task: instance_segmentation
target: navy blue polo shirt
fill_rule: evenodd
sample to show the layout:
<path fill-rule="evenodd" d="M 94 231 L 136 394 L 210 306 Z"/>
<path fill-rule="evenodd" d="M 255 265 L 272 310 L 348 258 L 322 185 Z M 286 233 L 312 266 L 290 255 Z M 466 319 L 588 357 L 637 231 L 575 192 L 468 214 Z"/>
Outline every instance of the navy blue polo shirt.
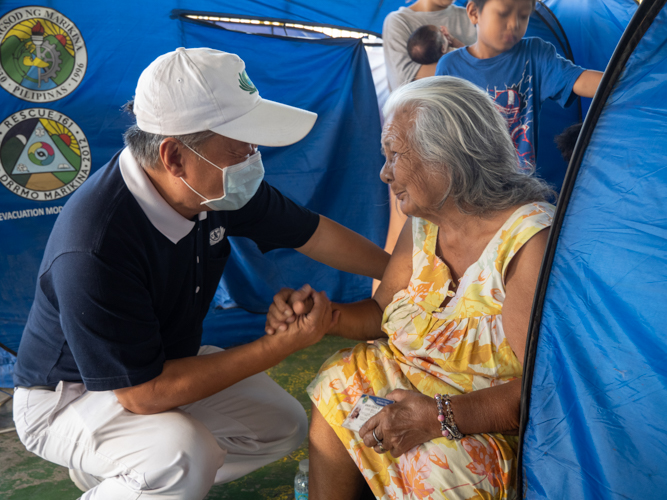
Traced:
<path fill-rule="evenodd" d="M 278 248 L 296 248 L 306 243 L 318 227 L 319 216 L 291 201 L 264 181 L 247 205 L 236 211 L 203 212 L 194 220 L 185 219 L 162 198 L 126 148 L 91 177 L 69 200 L 57 219 L 46 247 L 38 278 L 35 297 L 19 347 L 14 379 L 16 385 L 28 386 L 39 385 L 56 386 L 59 381 L 82 382 L 91 391 L 112 390 L 141 384 L 160 375 L 165 360 L 197 355 L 201 340 L 202 324 L 230 253 L 229 235 L 251 238 L 263 253 Z"/>

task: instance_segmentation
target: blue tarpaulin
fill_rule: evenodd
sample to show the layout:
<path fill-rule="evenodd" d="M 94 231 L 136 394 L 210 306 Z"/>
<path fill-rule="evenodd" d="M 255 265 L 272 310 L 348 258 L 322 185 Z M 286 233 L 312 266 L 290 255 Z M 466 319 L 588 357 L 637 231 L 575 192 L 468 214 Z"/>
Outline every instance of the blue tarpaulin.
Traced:
<path fill-rule="evenodd" d="M 73 189 L 111 157 L 122 146 L 121 133 L 131 121 L 119 109 L 131 97 L 139 74 L 156 56 L 183 44 L 229 44 L 248 61 L 250 74 L 264 96 L 320 112 L 320 120 L 306 141 L 282 151 L 266 151 L 269 179 L 298 200 L 380 242 L 387 221 L 382 187 L 372 171 L 382 165 L 377 150 L 378 130 L 374 96 L 362 49 L 353 42 L 300 42 L 225 32 L 183 21 L 176 13 L 191 12 L 243 15 L 345 26 L 379 33 L 384 16 L 404 3 L 399 1 L 363 4 L 321 0 L 317 2 L 198 2 L 194 10 L 181 3 L 172 5 L 161 2 L 75 3 L 64 1 L 24 3 L 3 2 L 1 36 L 3 52 L 0 100 L 2 104 L 5 142 L 0 137 L 0 151 L 6 151 L 4 163 L 12 171 L 0 174 L 5 188 L 0 189 L 0 298 L 0 342 L 15 351 L 33 297 L 36 276 L 44 245 L 57 214 Z M 245 260 L 228 270 L 233 280 L 261 269 L 269 281 L 253 280 L 240 295 L 227 285 L 220 288 L 215 304 L 227 306 L 239 304 L 257 312 L 263 304 L 282 278 L 292 276 L 296 285 L 298 275 L 284 271 L 281 278 L 271 260 L 257 261 L 256 254 L 241 249 L 242 242 L 235 246 L 235 253 L 243 251 Z M 7 152 L 21 149 L 20 142 L 28 149 L 38 141 L 35 124 L 44 112 L 51 127 L 48 144 L 37 152 L 68 150 L 69 161 L 51 159 L 48 165 L 29 164 L 43 171 L 19 172 L 26 165 Z M 538 171 L 558 186 L 563 164 L 550 142 L 567 121 L 544 119 Z M 609 9 L 601 10 L 588 28 L 600 32 L 598 25 L 614 25 L 610 38 L 578 45 L 614 46 L 621 21 L 611 22 L 606 16 L 633 2 L 608 1 Z M 326 287 L 338 299 L 357 298 L 368 281 L 339 276 Z M 48 72 L 16 64 L 38 50 L 50 64 Z M 37 50 L 30 45 L 34 28 L 41 18 L 44 42 Z M 327 272 L 320 268 L 307 274 L 328 281 Z M 283 270 L 289 270 L 280 251 L 274 253 Z M 349 217 L 362 204 L 365 218 Z M 341 187 L 354 171 L 358 174 L 342 193 Z M 292 265 L 303 271 L 303 261 L 298 255 Z M 310 168 L 314 169 L 297 182 L 295 175 Z M 540 34 L 536 20 L 529 34 Z M 562 26 L 569 37 L 573 26 Z M 576 2 L 561 0 L 571 6 Z"/>
<path fill-rule="evenodd" d="M 329 40 L 303 41 L 243 34 L 191 22 L 183 22 L 183 46 L 206 46 L 239 54 L 246 63 L 248 72 L 264 97 L 318 112 L 318 120 L 306 139 L 289 148 L 266 148 L 262 150 L 265 158 L 267 181 L 298 202 L 368 236 L 381 246 L 384 242 L 388 218 L 387 187 L 379 180 L 379 171 L 383 163 L 379 145 L 380 117 L 369 65 L 363 44 L 356 40 Z M 290 250 L 277 250 L 263 256 L 253 242 L 239 238 L 234 241 L 233 257 L 226 268 L 222 287 L 216 297 L 217 304 L 225 307 L 240 306 L 249 311 L 266 312 L 274 294 L 283 286 L 299 287 L 308 281 L 317 289 L 326 289 L 331 296 L 354 300 L 369 297 L 371 279 L 340 273 Z"/>
<path fill-rule="evenodd" d="M 213 0 L 215 1 L 199 2 L 189 7 L 195 10 L 218 15 L 223 14 L 232 14 L 239 17 L 247 16 L 253 18 L 257 17 L 288 21 L 295 23 L 308 22 L 347 28 L 380 34 L 384 19 L 389 12 L 396 10 L 400 7 L 412 2 L 401 0 L 377 1 L 361 2 L 353 0 L 322 0 L 310 1 L 274 0 L 270 2 L 253 0 L 240 2 L 233 0 Z M 183 9 L 185 4 L 180 2 L 172 8 L 179 8 Z"/>
<path fill-rule="evenodd" d="M 385 236 L 388 219 L 387 188 L 379 181 L 379 170 L 383 162 L 379 150 L 380 118 L 369 66 L 363 44 L 355 40 L 298 41 L 241 34 L 185 21 L 183 28 L 185 46 L 207 45 L 237 53 L 243 58 L 254 81 L 272 83 L 263 96 L 284 102 L 289 95 L 289 103 L 318 113 L 318 121 L 307 139 L 290 148 L 264 149 L 268 181 L 293 199 L 365 235 L 381 245 Z M 288 250 L 277 250 L 263 256 L 253 243 L 242 239 L 232 239 L 232 254 L 205 325 L 204 341 L 220 345 L 229 345 L 262 336 L 264 318 L 251 314 L 266 311 L 274 294 L 283 286 L 299 287 L 308 281 L 315 289 L 323 289 L 338 300 L 355 300 L 370 296 L 370 279 L 341 273 Z M 238 306 L 249 312 L 214 310 L 218 307 L 228 308 Z M 267 64 L 267 55 L 271 55 L 272 64 Z"/>
<path fill-rule="evenodd" d="M 322 0 L 312 2 L 200 1 L 194 7 L 183 2 L 77 2 L 54 0 L 30 2 L 5 1 L 0 8 L 0 313 L 0 343 L 15 351 L 32 301 L 39 263 L 54 220 L 72 192 L 122 147 L 121 134 L 131 121 L 119 109 L 132 96 L 140 72 L 156 57 L 179 46 L 209 46 L 238 53 L 248 63 L 248 73 L 264 97 L 315 111 L 320 119 L 307 139 L 289 148 L 263 149 L 268 180 L 294 199 L 382 243 L 387 221 L 386 191 L 377 176 L 380 166 L 378 109 L 364 50 L 357 41 L 297 41 L 228 32 L 181 19 L 177 14 L 187 11 L 327 24 L 380 33 L 385 14 L 406 4 L 401 0 L 366 2 Z M 578 148 L 577 172 L 571 171 L 558 217 L 560 234 L 551 237 L 551 259 L 543 272 L 552 271 L 542 293 L 543 316 L 535 323 L 526 368 L 532 375 L 524 391 L 521 484 L 525 498 L 660 498 L 667 489 L 661 467 L 666 461 L 667 439 L 662 422 L 667 409 L 666 373 L 662 367 L 667 349 L 661 331 L 667 319 L 662 301 L 667 294 L 667 224 L 662 208 L 667 186 L 665 166 L 667 53 L 664 8 L 656 20 L 643 22 L 636 16 L 625 38 L 640 40 L 626 61 L 610 65 L 605 78 L 610 87 Z M 279 286 L 312 282 L 339 300 L 354 300 L 369 292 L 369 280 L 331 271 L 289 251 L 275 251 L 262 258 L 251 244 L 235 240 L 232 259 L 205 325 L 204 342 L 225 345 L 260 334 L 264 318 L 241 309 L 216 309 L 237 305 L 260 313 Z M 576 64 L 603 71 L 637 4 L 631 0 L 547 0 L 557 22 L 532 20 L 528 35 L 545 37 L 567 56 L 567 44 L 557 41 L 560 24 Z M 549 141 L 576 115 L 557 118 L 544 107 L 537 171 L 549 179 L 548 160 L 562 178 L 562 164 Z M 8 378 L 12 357 L 1 356 L 0 385 L 9 385 Z M 645 20 L 660 2 L 645 0 L 638 11 Z"/>
<path fill-rule="evenodd" d="M 667 12 L 664 1 L 644 0 L 616 51 L 586 121 L 565 184 L 552 235 L 550 250 L 553 260 L 543 301 L 541 325 L 536 321 L 529 343 L 527 371 L 533 374 L 524 381 L 524 396 L 530 400 L 522 449 L 522 469 L 525 498 L 628 499 L 665 498 L 667 481 L 664 470 L 667 459 L 667 431 L 664 424 L 667 411 L 667 343 L 664 331 L 667 320 L 667 219 L 664 208 L 667 195 L 667 98 Z"/>
<path fill-rule="evenodd" d="M 387 191 L 378 176 L 383 160 L 379 152 L 380 118 L 371 73 L 361 41 L 352 39 L 311 41 L 247 35 L 188 21 L 172 12 L 179 4 L 118 2 L 110 4 L 59 2 L 47 2 L 48 7 L 25 7 L 19 2 L 3 2 L 1 30 L 3 82 L 0 98 L 4 128 L 0 129 L 0 174 L 4 187 L 0 187 L 0 343 L 16 351 L 31 302 L 43 249 L 57 214 L 72 192 L 122 147 L 122 132 L 132 121 L 119 110 L 132 96 L 140 73 L 156 56 L 179 47 L 208 46 L 237 53 L 247 62 L 248 72 L 263 97 L 318 112 L 318 122 L 305 140 L 287 148 L 263 148 L 267 179 L 293 199 L 383 244 L 388 220 Z M 313 262 L 294 251 L 278 250 L 261 257 L 254 244 L 235 240 L 233 256 L 214 305 L 242 306 L 251 311 L 265 311 L 272 296 L 282 286 L 298 286 L 309 281 L 337 300 L 355 300 L 370 294 L 370 279 L 337 272 Z M 222 345 L 239 342 L 228 337 L 253 337 L 263 333 L 239 327 L 235 332 L 222 328 L 207 336 L 208 341 Z M 39 54 L 57 70 L 40 71 L 27 59 Z M 198 2 L 197 10 L 224 11 L 219 2 Z M 40 45 L 34 46 L 36 30 Z"/>

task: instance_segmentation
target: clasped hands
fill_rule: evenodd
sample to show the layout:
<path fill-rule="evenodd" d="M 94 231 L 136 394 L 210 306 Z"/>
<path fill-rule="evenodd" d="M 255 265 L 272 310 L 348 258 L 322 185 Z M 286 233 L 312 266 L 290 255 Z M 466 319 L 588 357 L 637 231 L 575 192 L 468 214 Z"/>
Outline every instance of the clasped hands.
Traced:
<path fill-rule="evenodd" d="M 284 288 L 274 296 L 274 300 L 269 309 L 265 326 L 265 332 L 269 335 L 279 335 L 287 337 L 295 342 L 301 349 L 317 343 L 332 328 L 337 324 L 341 311 L 334 311 L 332 305 L 324 291 L 316 292 L 309 285 L 305 285 L 299 290 Z"/>

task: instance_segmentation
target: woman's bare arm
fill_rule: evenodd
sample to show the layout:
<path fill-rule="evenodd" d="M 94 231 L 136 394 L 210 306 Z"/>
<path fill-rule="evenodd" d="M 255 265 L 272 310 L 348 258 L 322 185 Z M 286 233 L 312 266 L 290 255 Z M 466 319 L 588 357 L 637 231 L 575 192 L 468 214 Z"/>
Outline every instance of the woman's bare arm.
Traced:
<path fill-rule="evenodd" d="M 412 273 L 412 253 L 413 249 L 412 234 L 412 218 L 409 217 L 406 221 L 400 234 L 380 284 L 373 297 L 379 307 L 383 310 L 387 307 L 397 292 L 408 287 Z"/>

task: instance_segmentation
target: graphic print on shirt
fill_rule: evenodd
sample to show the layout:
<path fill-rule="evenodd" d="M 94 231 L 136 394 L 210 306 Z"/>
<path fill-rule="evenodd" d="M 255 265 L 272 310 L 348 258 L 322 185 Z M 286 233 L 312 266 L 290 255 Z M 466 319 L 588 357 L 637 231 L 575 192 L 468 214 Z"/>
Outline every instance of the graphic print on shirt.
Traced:
<path fill-rule="evenodd" d="M 534 146 L 531 140 L 532 135 L 529 131 L 533 124 L 533 109 L 529 104 L 533 98 L 533 76 L 527 72 L 529 61 L 526 61 L 521 79 L 516 83 L 509 85 L 505 84 L 505 89 L 487 87 L 487 91 L 494 101 L 505 118 L 508 124 L 510 135 L 520 158 L 523 164 L 528 163 L 535 164 L 535 157 Z"/>

